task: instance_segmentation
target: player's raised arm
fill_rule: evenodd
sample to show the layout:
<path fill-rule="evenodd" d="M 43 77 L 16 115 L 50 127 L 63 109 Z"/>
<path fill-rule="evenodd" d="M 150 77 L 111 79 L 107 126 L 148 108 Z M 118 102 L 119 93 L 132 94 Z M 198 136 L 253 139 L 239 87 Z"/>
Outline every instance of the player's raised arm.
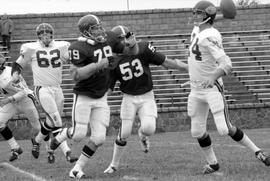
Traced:
<path fill-rule="evenodd" d="M 182 69 L 188 70 L 188 64 L 183 62 L 182 60 L 178 59 L 171 59 L 166 57 L 166 58 L 162 65 L 163 66 L 167 68 L 175 69 L 184 70 Z"/>

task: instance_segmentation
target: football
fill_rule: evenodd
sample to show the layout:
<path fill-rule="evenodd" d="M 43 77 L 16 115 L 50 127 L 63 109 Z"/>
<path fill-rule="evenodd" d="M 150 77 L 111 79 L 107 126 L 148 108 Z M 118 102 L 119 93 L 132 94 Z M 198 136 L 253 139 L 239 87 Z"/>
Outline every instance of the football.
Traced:
<path fill-rule="evenodd" d="M 233 1 L 234 0 L 221 0 L 220 5 L 220 10 L 223 15 L 223 18 L 228 19 L 234 19 L 237 13 L 236 12 L 236 7 Z"/>

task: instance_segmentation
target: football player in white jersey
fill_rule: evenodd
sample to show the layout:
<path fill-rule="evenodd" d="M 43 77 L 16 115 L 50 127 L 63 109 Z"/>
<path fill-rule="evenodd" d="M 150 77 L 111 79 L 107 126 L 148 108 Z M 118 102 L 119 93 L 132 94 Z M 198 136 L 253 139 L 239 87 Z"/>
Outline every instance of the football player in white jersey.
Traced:
<path fill-rule="evenodd" d="M 39 116 L 36 108 L 34 103 L 35 99 L 33 95 L 33 91 L 30 90 L 26 84 L 26 83 L 22 76 L 16 72 L 11 75 L 12 68 L 9 66 L 4 66 L 5 62 L 5 58 L 0 54 L 0 92 L 2 97 L 0 101 L 0 133 L 3 137 L 8 143 L 11 148 L 11 155 L 8 161 L 13 161 L 17 159 L 20 154 L 22 154 L 23 150 L 16 141 L 10 129 L 7 124 L 9 119 L 11 119 L 14 115 L 19 114 L 24 114 L 28 119 L 36 132 L 40 131 L 40 127 Z"/>
<path fill-rule="evenodd" d="M 253 151 L 258 159 L 268 166 L 270 165 L 270 158 L 259 148 L 255 145 L 241 129 L 232 125 L 229 119 L 228 110 L 224 96 L 224 89 L 222 79 L 222 77 L 230 73 L 232 69 L 232 65 L 231 60 L 224 51 L 222 43 L 222 37 L 219 31 L 213 27 L 213 25 L 217 10 L 215 6 L 210 1 L 200 1 L 195 6 L 193 10 L 193 20 L 195 26 L 191 36 L 191 43 L 189 49 L 189 55 L 188 62 L 191 90 L 188 99 L 188 114 L 191 118 L 191 135 L 198 140 L 198 142 L 204 153 L 207 163 L 203 170 L 204 175 L 205 174 L 213 173 L 219 169 L 219 165 L 213 149 L 210 137 L 206 129 L 208 113 L 210 108 L 213 115 L 217 129 L 220 135 L 229 135 L 232 139 L 240 144 L 245 146 Z"/>
<path fill-rule="evenodd" d="M 41 129 L 38 135 L 34 138 L 32 138 L 33 149 L 32 150 L 32 155 L 37 159 L 39 155 L 40 144 L 43 139 L 48 140 L 48 135 L 52 132 L 53 136 L 57 135 L 61 131 L 62 127 L 62 122 L 61 115 L 63 107 L 64 98 L 62 89 L 60 86 L 62 82 L 62 67 L 63 63 L 69 59 L 68 50 L 69 42 L 63 41 L 54 41 L 53 37 L 54 33 L 54 29 L 50 24 L 46 23 L 42 23 L 37 26 L 36 31 L 38 39 L 36 42 L 26 43 L 21 46 L 20 55 L 13 67 L 16 70 L 21 71 L 27 64 L 31 64 L 33 75 L 35 90 L 36 97 L 46 115 L 46 121 L 42 122 Z M 77 158 L 71 156 L 71 151 L 65 140 L 60 146 L 68 161 L 73 162 L 77 160 Z M 55 159 L 54 152 L 49 149 L 48 152 L 49 153 L 48 160 L 49 163 L 53 163 Z"/>

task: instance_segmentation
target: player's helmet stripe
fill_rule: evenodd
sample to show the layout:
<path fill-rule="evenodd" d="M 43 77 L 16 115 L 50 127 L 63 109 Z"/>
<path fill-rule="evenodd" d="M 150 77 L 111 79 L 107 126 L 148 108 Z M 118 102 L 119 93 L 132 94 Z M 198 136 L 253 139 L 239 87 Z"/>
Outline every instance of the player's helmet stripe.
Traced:
<path fill-rule="evenodd" d="M 126 33 L 125 30 L 123 26 L 119 25 L 119 27 L 123 35 L 127 34 Z"/>
<path fill-rule="evenodd" d="M 96 20 L 97 24 L 100 24 L 100 22 L 98 18 L 96 18 L 98 17 L 94 15 L 90 15 Z"/>

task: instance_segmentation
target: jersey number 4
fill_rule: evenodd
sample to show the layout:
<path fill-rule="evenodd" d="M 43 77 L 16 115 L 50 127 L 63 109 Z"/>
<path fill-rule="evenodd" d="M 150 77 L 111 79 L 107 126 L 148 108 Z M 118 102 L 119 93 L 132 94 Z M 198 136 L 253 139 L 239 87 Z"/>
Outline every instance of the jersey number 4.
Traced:
<path fill-rule="evenodd" d="M 195 54 L 195 59 L 198 61 L 202 61 L 201 53 L 199 49 L 199 47 L 197 43 L 198 43 L 198 38 L 197 38 L 195 43 L 193 44 L 192 49 L 191 49 L 193 54 Z"/>
<path fill-rule="evenodd" d="M 58 49 L 54 49 L 49 52 L 49 54 L 51 58 L 49 59 L 47 58 L 48 52 L 46 51 L 38 51 L 36 52 L 37 62 L 39 67 L 46 68 L 50 66 L 50 63 L 54 69 L 55 68 L 56 68 L 61 66 L 61 62 L 57 60 L 61 59 L 60 58 L 60 50 Z"/>

